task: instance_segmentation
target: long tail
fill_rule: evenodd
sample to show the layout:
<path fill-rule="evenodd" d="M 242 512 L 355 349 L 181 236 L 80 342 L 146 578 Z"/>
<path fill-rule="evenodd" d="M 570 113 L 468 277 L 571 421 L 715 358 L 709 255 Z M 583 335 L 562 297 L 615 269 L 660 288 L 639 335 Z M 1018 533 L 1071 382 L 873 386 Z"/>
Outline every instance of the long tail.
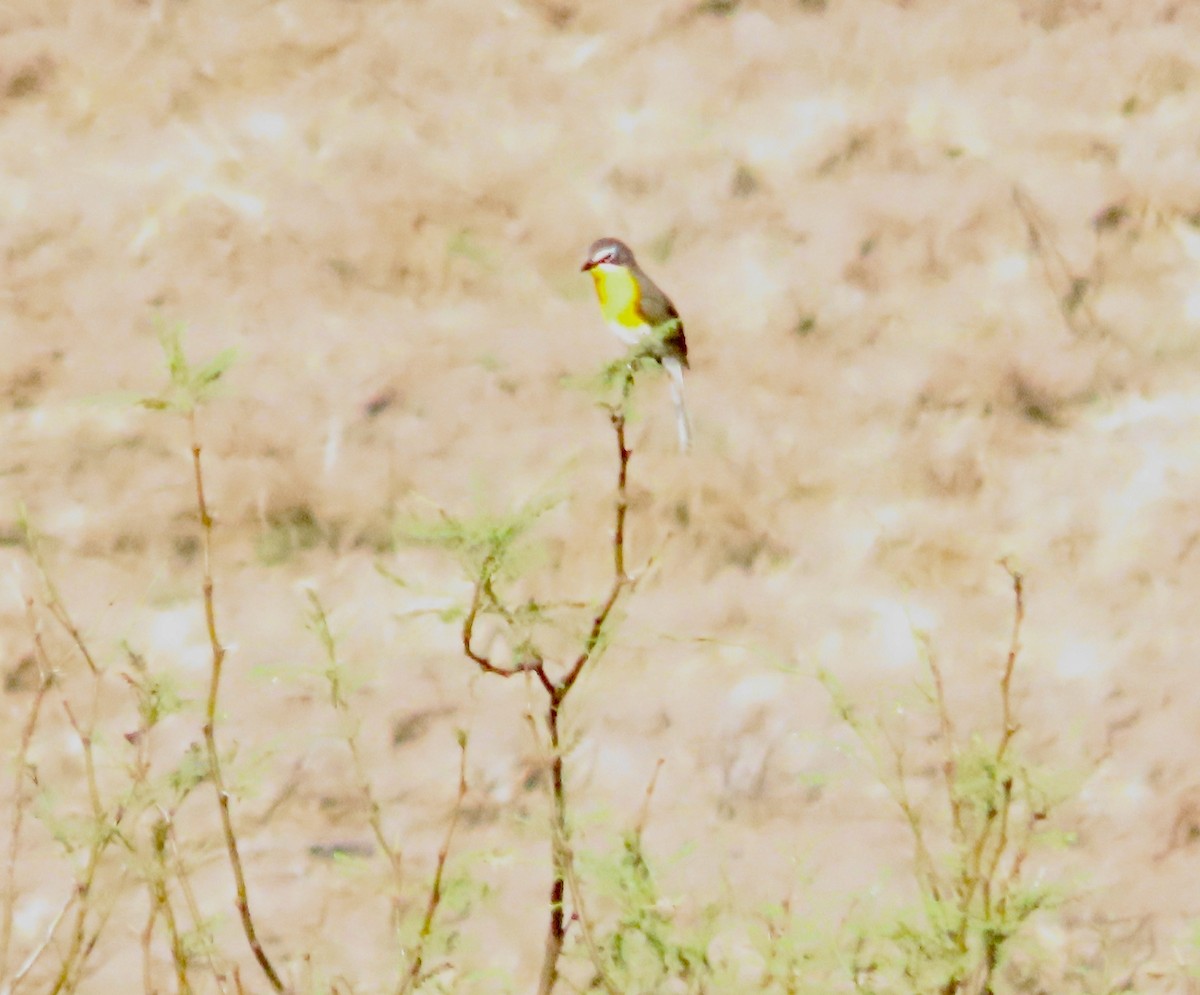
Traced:
<path fill-rule="evenodd" d="M 688 452 L 691 442 L 691 429 L 684 399 L 683 386 L 683 371 L 682 366 L 678 358 L 672 356 L 662 357 L 662 364 L 669 376 L 669 384 L 675 411 L 680 452 Z"/>

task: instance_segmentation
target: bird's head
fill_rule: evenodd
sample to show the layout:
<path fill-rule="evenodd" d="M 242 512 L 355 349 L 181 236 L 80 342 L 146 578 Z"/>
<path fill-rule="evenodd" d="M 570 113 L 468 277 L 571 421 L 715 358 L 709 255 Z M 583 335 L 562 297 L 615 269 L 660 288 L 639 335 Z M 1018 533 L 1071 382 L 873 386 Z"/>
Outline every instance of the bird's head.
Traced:
<path fill-rule="evenodd" d="M 606 237 L 593 242 L 581 267 L 581 271 L 588 271 L 597 266 L 607 265 L 614 266 L 633 266 L 635 262 L 633 253 L 624 243 L 617 239 Z"/>

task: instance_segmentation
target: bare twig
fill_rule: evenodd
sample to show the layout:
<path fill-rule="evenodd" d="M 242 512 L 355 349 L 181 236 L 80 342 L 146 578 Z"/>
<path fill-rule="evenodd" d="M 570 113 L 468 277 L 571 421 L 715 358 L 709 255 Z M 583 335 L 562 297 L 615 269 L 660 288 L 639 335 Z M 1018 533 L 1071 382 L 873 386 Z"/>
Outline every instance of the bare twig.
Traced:
<path fill-rule="evenodd" d="M 1003 725 L 996 753 L 998 760 L 1003 760 L 1010 744 L 1018 729 L 1013 714 L 1011 695 L 1011 683 L 1020 648 L 1020 640 L 1024 617 L 1024 596 L 1023 575 L 1006 560 L 1001 564 L 1008 573 L 1012 581 L 1014 597 L 1014 612 L 1010 643 L 1001 680 L 1002 714 Z"/>
<path fill-rule="evenodd" d="M 640 842 L 643 836 L 646 825 L 648 821 L 650 805 L 656 788 L 659 776 L 666 759 L 660 756 L 656 762 L 645 792 L 644 796 L 633 831 L 635 839 Z"/>
<path fill-rule="evenodd" d="M 524 658 L 510 666 L 496 665 L 488 655 L 473 648 L 474 629 L 479 616 L 486 612 L 508 617 L 495 592 L 492 580 L 500 566 L 498 551 L 485 556 L 475 580 L 471 602 L 462 625 L 461 640 L 464 654 L 486 673 L 508 678 L 523 673 L 535 676 L 548 698 L 545 722 L 550 747 L 552 879 L 549 900 L 549 918 L 537 991 L 541 995 L 552 993 L 558 979 L 558 965 L 566 935 L 567 919 L 563 902 L 569 882 L 574 893 L 578 891 L 569 839 L 560 720 L 565 701 L 587 666 L 599 653 L 607 626 L 623 593 L 635 583 L 626 570 L 626 521 L 628 509 L 628 469 L 632 453 L 626 442 L 626 413 L 636 370 L 632 364 L 622 372 L 620 400 L 608 408 L 617 448 L 617 478 L 611 546 L 613 576 L 608 591 L 596 607 L 577 656 L 556 680 L 549 672 L 544 657 L 533 648 L 524 648 Z M 593 957 L 605 987 L 612 990 L 593 942 Z M 579 894 L 573 895 L 578 909 Z"/>
<path fill-rule="evenodd" d="M 101 796 L 97 771 L 94 735 L 98 721 L 104 673 L 97 665 L 79 629 L 74 623 L 47 569 L 31 529 L 27 529 L 29 549 L 43 585 L 46 611 L 69 635 L 72 643 L 87 663 L 92 685 L 89 713 L 86 723 L 80 720 L 64 687 L 58 682 L 56 671 L 48 652 L 41 623 L 30 599 L 26 599 L 26 607 L 41 684 L 39 696 L 56 687 L 63 712 L 79 744 L 84 766 L 91 830 L 86 842 L 86 858 L 83 868 L 76 873 L 73 897 L 74 913 L 71 922 L 69 939 L 49 991 L 54 995 L 62 991 L 73 991 L 110 918 L 112 906 L 93 915 L 93 890 L 104 854 L 115 840 L 124 842 L 122 825 L 134 804 L 131 790 L 107 808 Z M 23 776 L 29 773 L 23 749 L 20 771 Z M 19 810 L 24 803 L 19 797 L 16 801 Z M 75 845 L 66 843 L 69 853 Z M 32 724 L 26 731 L 32 737 Z M 9 990 L 17 986 L 14 979 Z"/>
<path fill-rule="evenodd" d="M 7 977 L 12 933 L 14 908 L 17 893 L 16 874 L 24 819 L 29 803 L 26 781 L 30 777 L 29 752 L 45 698 L 53 680 L 52 672 L 45 668 L 39 655 L 36 659 L 39 671 L 39 682 L 25 724 L 22 729 L 14 770 L 12 794 L 12 817 L 8 852 L 6 862 L 6 878 L 5 897 L 0 915 L 0 981 Z M 26 599 L 26 612 L 32 626 L 37 626 L 32 599 Z"/>
<path fill-rule="evenodd" d="M 564 760 L 559 728 L 561 709 L 568 695 L 597 649 L 606 623 L 620 596 L 631 581 L 625 569 L 625 524 L 628 505 L 627 480 L 631 452 L 626 443 L 626 406 L 633 381 L 633 373 L 629 370 L 623 382 L 621 403 L 610 410 L 610 418 L 616 438 L 618 458 L 618 471 L 615 507 L 615 524 L 612 541 L 614 576 L 609 593 L 596 613 L 581 652 L 567 673 L 550 687 L 546 720 L 552 754 L 551 769 L 551 786 L 553 798 L 553 820 L 552 859 L 554 871 L 550 897 L 550 914 L 538 989 L 539 995 L 550 995 L 557 981 L 559 959 L 566 933 L 564 907 L 565 883 L 572 865 L 566 810 L 566 796 L 563 772 Z"/>
<path fill-rule="evenodd" d="M 85 867 L 76 880 L 76 894 L 78 901 L 69 945 L 52 988 L 53 994 L 70 986 L 95 942 L 87 940 L 87 919 L 90 909 L 89 896 L 102 855 L 117 832 L 122 815 L 119 809 L 111 820 L 103 805 L 97 783 L 93 738 L 103 673 L 96 663 L 84 638 L 70 615 L 46 566 L 37 537 L 32 528 L 25 524 L 26 545 L 43 587 L 45 609 L 66 633 L 86 663 L 93 682 L 90 719 L 86 730 L 77 719 L 65 691 L 59 688 L 60 701 L 65 714 L 79 741 L 84 759 L 89 803 L 94 826 Z M 38 703 L 50 688 L 57 685 L 55 670 L 46 647 L 41 623 L 34 609 L 32 599 L 26 598 L 26 608 L 41 682 Z M 5 959 L 11 936 L 11 908 L 6 904 L 5 919 L 1 927 Z M 18 793 L 11 856 L 15 856 L 21 820 L 24 808 Z M 26 759 L 28 742 L 24 742 L 18 774 L 21 779 L 28 773 Z M 26 726 L 28 734 L 32 738 L 33 722 Z"/>
<path fill-rule="evenodd" d="M 26 546 L 43 587 L 45 606 L 55 620 L 67 634 L 85 662 L 93 677 L 99 676 L 100 670 L 82 633 L 70 614 L 46 565 L 38 535 L 29 524 L 25 522 L 25 538 Z"/>
<path fill-rule="evenodd" d="M 1009 574 L 1012 582 L 1014 599 L 1013 622 L 1010 643 L 1000 684 L 1002 705 L 1002 727 L 996 749 L 997 766 L 1003 763 L 1011 743 L 1019 728 L 1014 716 L 1012 701 L 1012 678 L 1020 650 L 1020 640 L 1024 617 L 1024 598 L 1023 575 L 1006 560 L 1001 564 Z M 990 863 L 984 878 L 986 888 L 985 901 L 989 912 L 991 900 L 990 888 L 995 881 L 1000 861 L 1009 843 L 1009 822 L 1013 789 L 1013 774 L 1008 774 L 1002 784 L 1002 804 L 999 822 L 999 834 Z M 1019 862 L 1023 855 L 1018 854 L 1012 868 L 1019 869 Z"/>
<path fill-rule="evenodd" d="M 524 673 L 534 673 L 548 693 L 552 692 L 552 684 L 544 671 L 543 662 L 537 655 L 507 667 L 495 664 L 488 655 L 480 653 L 473 648 L 474 629 L 479 616 L 485 609 L 485 597 L 487 601 L 486 608 L 506 614 L 496 599 L 492 584 L 493 576 L 499 565 L 496 552 L 487 555 L 479 569 L 479 575 L 474 586 L 471 604 L 463 622 L 461 637 L 464 654 L 479 666 L 484 672 L 503 677 L 509 677 Z"/>
<path fill-rule="evenodd" d="M 914 846 L 914 865 L 918 879 L 923 883 L 935 900 L 941 900 L 944 888 L 934 859 L 926 841 L 921 813 L 910 796 L 908 784 L 908 773 L 905 763 L 905 755 L 902 744 L 893 737 L 886 728 L 881 726 L 880 731 L 888 745 L 894 768 L 890 777 L 883 766 L 882 757 L 877 757 L 875 761 L 880 777 L 907 821 Z"/>
<path fill-rule="evenodd" d="M 610 409 L 610 419 L 615 433 L 618 458 L 618 471 L 615 504 L 615 522 L 612 541 L 613 579 L 608 596 L 594 616 L 592 625 L 584 641 L 583 649 L 568 672 L 559 683 L 559 702 L 563 699 L 577 680 L 587 662 L 591 659 L 599 644 L 606 624 L 620 596 L 632 582 L 625 569 L 625 527 L 628 508 L 628 466 L 632 454 L 626 443 L 626 408 L 633 382 L 633 374 L 629 372 L 623 382 L 621 403 Z"/>
<path fill-rule="evenodd" d="M 573 904 L 572 921 L 578 922 L 583 940 L 596 973 L 592 987 L 599 983 L 609 995 L 619 995 L 609 976 L 608 966 L 595 939 L 591 921 L 586 909 L 582 888 L 577 875 L 569 840 L 563 833 L 564 828 L 552 821 L 552 846 L 562 847 L 566 857 L 562 865 L 565 876 L 565 882 Z M 539 734 L 536 722 L 532 714 L 527 714 L 534 743 L 539 753 L 539 759 L 544 767 L 553 769 L 553 756 L 547 752 Z"/>
<path fill-rule="evenodd" d="M 558 725 L 560 701 L 552 692 L 546 719 L 551 749 L 552 836 L 551 842 L 553 875 L 550 896 L 550 915 L 544 947 L 543 961 L 539 976 L 538 995 L 550 995 L 557 981 L 558 964 L 566 934 L 564 904 L 567 867 L 571 862 L 566 815 L 566 799 L 563 772 L 563 758 Z"/>
<path fill-rule="evenodd" d="M 142 963 L 143 988 L 145 995 L 156 995 L 152 969 L 153 957 L 152 949 L 154 929 L 159 913 L 159 906 L 156 899 L 155 890 L 152 885 L 151 889 L 151 900 L 146 922 L 141 933 Z"/>
<path fill-rule="evenodd" d="M 943 751 L 942 772 L 953 829 L 959 837 L 965 836 L 965 831 L 961 799 L 956 789 L 958 761 L 955 733 L 949 705 L 946 697 L 943 677 L 940 665 L 931 647 L 927 644 L 923 647 L 925 659 L 933 680 L 935 708 L 939 718 L 939 738 Z"/>
<path fill-rule="evenodd" d="M 172 904 L 168 885 L 171 875 L 168 866 L 166 849 L 171 830 L 172 814 L 159 806 L 154 804 L 156 815 L 150 829 L 150 851 L 144 875 L 149 901 L 147 919 L 141 937 L 143 961 L 143 985 L 147 995 L 155 995 L 156 989 L 153 978 L 153 944 L 155 928 L 161 917 L 166 927 L 176 974 L 176 989 L 180 995 L 190 995 L 192 989 L 188 973 L 189 961 Z M 135 747 L 134 758 L 130 766 L 130 797 L 144 796 L 153 799 L 154 792 L 149 780 L 152 762 L 151 736 L 159 718 L 154 681 L 149 678 L 146 661 L 131 649 L 126 647 L 132 672 L 121 675 L 137 697 L 140 721 L 137 730 L 124 738 Z"/>
<path fill-rule="evenodd" d="M 466 776 L 467 750 L 467 738 L 465 733 L 460 733 L 458 741 L 460 757 L 458 786 L 454 804 L 443 842 L 437 856 L 434 876 L 430 888 L 425 913 L 413 953 L 409 971 L 397 989 L 398 995 L 413 991 L 420 982 L 426 946 L 432 931 L 435 917 L 443 896 L 443 875 L 453 839 L 461 814 L 468 788 Z"/>
<path fill-rule="evenodd" d="M 15 972 L 11 980 L 0 989 L 0 995 L 13 995 L 29 973 L 52 943 L 59 926 L 69 910 L 78 898 L 78 890 L 73 890 L 47 927 L 42 941 L 32 949 Z"/>
<path fill-rule="evenodd" d="M 930 845 L 926 814 L 909 796 L 910 771 L 906 769 L 904 741 L 892 734 L 885 722 L 866 729 L 828 674 L 822 677 L 841 715 L 867 749 L 878 775 L 905 817 L 913 841 L 915 876 L 925 902 L 929 945 L 906 954 L 908 972 L 914 956 L 922 964 L 929 958 L 938 958 L 944 969 L 939 995 L 990 995 L 1004 949 L 1022 923 L 1039 904 L 1036 898 L 1014 914 L 1011 905 L 1023 896 L 1019 880 L 1039 823 L 1046 818 L 1047 803 L 1037 798 L 1028 769 L 1013 757 L 1014 741 L 1020 729 L 1013 689 L 1024 620 L 1024 577 L 1007 560 L 1002 562 L 1012 582 L 1014 605 L 1011 633 L 999 681 L 1001 727 L 996 738 L 972 737 L 966 747 L 954 727 L 941 664 L 926 644 L 924 656 L 934 685 L 928 700 L 937 717 L 936 744 L 941 754 L 939 771 L 944 791 L 953 871 L 940 869 Z M 866 992 L 873 987 L 858 976 L 872 974 L 875 966 L 867 964 L 852 968 L 855 990 Z"/>
<path fill-rule="evenodd" d="M 60 688 L 62 709 L 79 742 L 84 760 L 88 796 L 93 824 L 87 859 L 83 870 L 76 879 L 75 892 L 78 899 L 67 952 L 63 956 L 58 973 L 50 989 L 50 995 L 57 995 L 60 991 L 72 989 L 107 920 L 106 915 L 88 937 L 88 920 L 92 890 L 103 854 L 119 832 L 124 813 L 120 807 L 111 815 L 104 809 L 97 780 L 93 737 L 102 675 L 98 669 L 93 671 L 93 692 L 90 722 L 86 730 L 79 721 L 64 691 Z M 53 670 L 38 626 L 33 633 L 35 650 L 43 673 Z"/>
<path fill-rule="evenodd" d="M 217 795 L 221 824 L 229 862 L 235 881 L 237 910 L 246 939 L 264 975 L 275 992 L 283 992 L 285 987 L 259 940 L 250 907 L 243 866 L 230 812 L 229 795 L 224 783 L 216 737 L 217 706 L 222 672 L 226 651 L 219 637 L 215 611 L 212 554 L 213 519 L 209 511 L 204 488 L 200 443 L 195 408 L 188 410 L 196 499 L 202 534 L 203 566 L 203 600 L 207 633 L 211 651 L 210 678 L 203 731 L 210 774 Z"/>
<path fill-rule="evenodd" d="M 173 820 L 168 821 L 168 839 L 176 881 L 184 900 L 194 930 L 201 930 L 205 924 L 191 884 L 191 873 L 183 858 Z M 211 944 L 206 942 L 201 946 L 210 971 L 220 992 L 227 995 L 228 989 L 223 974 L 219 970 L 213 957 Z"/>
<path fill-rule="evenodd" d="M 1012 192 L 1013 202 L 1025 225 L 1030 245 L 1041 264 L 1044 279 L 1055 300 L 1057 307 L 1068 330 L 1078 338 L 1099 332 L 1103 328 L 1088 298 L 1090 280 L 1075 273 L 1052 236 L 1050 225 L 1030 195 L 1018 185 L 1014 185 Z M 1085 319 L 1082 323 L 1079 319 L 1079 314 Z"/>
<path fill-rule="evenodd" d="M 168 887 L 169 875 L 167 857 L 167 846 L 172 830 L 172 819 L 163 811 L 152 827 L 153 870 L 150 884 L 151 898 L 151 911 L 146 929 L 147 935 L 151 934 L 156 918 L 161 914 L 166 927 L 175 971 L 177 991 L 182 995 L 190 995 L 192 990 L 189 975 L 189 959 L 171 900 Z"/>
<path fill-rule="evenodd" d="M 323 605 L 315 591 L 309 590 L 308 595 L 311 608 L 310 625 L 321 642 L 326 656 L 326 678 L 329 685 L 331 704 L 347 725 L 342 737 L 350 754 L 358 790 L 368 808 L 368 823 L 376 842 L 388 861 L 393 883 L 392 913 L 394 921 L 398 921 L 403 878 L 403 853 L 391 843 L 384 830 L 381 807 L 375 795 L 362 758 L 356 729 L 342 687 L 342 666 L 335 638 Z"/>

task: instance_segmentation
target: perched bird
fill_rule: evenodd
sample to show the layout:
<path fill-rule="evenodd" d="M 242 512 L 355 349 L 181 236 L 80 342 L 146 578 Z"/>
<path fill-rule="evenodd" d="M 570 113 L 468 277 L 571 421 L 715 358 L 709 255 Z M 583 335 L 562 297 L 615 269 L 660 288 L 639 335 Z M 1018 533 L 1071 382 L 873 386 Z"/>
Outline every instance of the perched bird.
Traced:
<path fill-rule="evenodd" d="M 639 266 L 632 251 L 621 240 L 605 237 L 592 242 L 580 271 L 591 273 L 602 313 L 612 332 L 625 343 L 633 345 L 657 331 L 663 336 L 655 346 L 654 354 L 667 372 L 675 410 L 680 451 L 686 451 L 690 445 L 691 432 L 683 394 L 683 369 L 688 366 L 687 347 L 682 323 L 673 303 Z M 673 321 L 669 329 L 662 328 Z"/>

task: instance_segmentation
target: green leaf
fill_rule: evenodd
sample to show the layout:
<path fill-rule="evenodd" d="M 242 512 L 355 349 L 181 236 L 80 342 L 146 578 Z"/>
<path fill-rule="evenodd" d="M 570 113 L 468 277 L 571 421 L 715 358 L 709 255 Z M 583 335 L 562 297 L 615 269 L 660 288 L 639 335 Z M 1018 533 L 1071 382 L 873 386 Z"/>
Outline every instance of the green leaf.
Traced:
<path fill-rule="evenodd" d="M 191 380 L 191 389 L 198 394 L 203 393 L 205 389 L 212 385 L 231 367 L 237 356 L 237 351 L 234 347 L 223 350 L 193 373 Z"/>
<path fill-rule="evenodd" d="M 158 335 L 171 382 L 175 387 L 185 388 L 188 382 L 189 370 L 183 347 L 183 335 L 186 327 L 180 322 L 169 322 L 159 319 L 158 324 Z"/>

